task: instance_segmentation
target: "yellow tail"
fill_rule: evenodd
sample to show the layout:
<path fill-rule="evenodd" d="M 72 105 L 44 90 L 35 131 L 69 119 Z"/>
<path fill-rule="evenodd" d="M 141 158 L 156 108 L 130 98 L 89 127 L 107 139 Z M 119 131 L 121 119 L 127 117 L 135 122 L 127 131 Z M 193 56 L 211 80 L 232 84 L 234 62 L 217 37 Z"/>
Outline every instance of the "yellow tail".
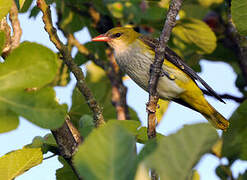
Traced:
<path fill-rule="evenodd" d="M 229 126 L 229 122 L 218 112 L 209 104 L 211 112 L 207 114 L 202 113 L 202 114 L 214 127 L 225 131 Z"/>

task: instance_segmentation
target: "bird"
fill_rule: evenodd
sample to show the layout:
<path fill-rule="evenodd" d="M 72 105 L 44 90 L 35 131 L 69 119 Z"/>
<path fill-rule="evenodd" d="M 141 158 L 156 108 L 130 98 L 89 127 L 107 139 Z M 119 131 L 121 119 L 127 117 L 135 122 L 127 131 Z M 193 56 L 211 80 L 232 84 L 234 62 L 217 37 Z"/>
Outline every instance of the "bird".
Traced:
<path fill-rule="evenodd" d="M 220 101 L 225 103 L 217 93 L 191 68 L 172 50 L 168 47 L 165 48 L 165 59 L 161 70 L 161 74 L 157 86 L 158 97 L 164 100 L 173 101 L 187 107 L 200 113 L 217 129 L 226 130 L 229 126 L 229 122 L 206 100 L 202 91 L 196 82 L 200 82 L 207 90 L 210 94 Z M 105 33 L 92 38 L 92 41 L 100 41 L 107 42 L 113 50 L 115 59 L 121 70 L 125 73 L 138 85 L 146 91 L 148 91 L 148 85 L 150 74 L 150 65 L 154 62 L 155 54 L 155 49 L 159 43 L 158 39 L 153 38 L 150 36 L 141 34 L 137 32 L 132 28 L 128 27 L 116 27 L 109 30 Z"/>

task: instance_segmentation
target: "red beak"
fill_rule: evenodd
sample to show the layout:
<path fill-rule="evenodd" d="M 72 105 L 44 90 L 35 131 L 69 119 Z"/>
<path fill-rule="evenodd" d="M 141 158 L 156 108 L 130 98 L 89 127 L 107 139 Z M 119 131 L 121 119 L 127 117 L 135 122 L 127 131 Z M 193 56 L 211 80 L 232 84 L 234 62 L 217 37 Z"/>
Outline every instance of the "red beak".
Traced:
<path fill-rule="evenodd" d="M 92 41 L 102 41 L 107 42 L 111 39 L 109 37 L 104 34 L 102 34 L 98 36 L 93 38 Z"/>

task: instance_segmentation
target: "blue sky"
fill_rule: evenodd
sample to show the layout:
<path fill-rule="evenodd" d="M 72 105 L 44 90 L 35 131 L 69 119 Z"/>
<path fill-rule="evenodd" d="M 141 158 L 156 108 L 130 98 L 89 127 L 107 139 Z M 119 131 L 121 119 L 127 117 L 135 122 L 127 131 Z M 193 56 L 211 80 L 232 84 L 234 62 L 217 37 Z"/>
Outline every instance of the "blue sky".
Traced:
<path fill-rule="evenodd" d="M 232 94 L 237 96 L 241 95 L 235 86 L 235 82 L 236 76 L 230 66 L 224 63 L 218 62 L 211 62 L 204 60 L 200 62 L 202 67 L 202 73 L 199 74 L 207 83 L 213 87 L 216 92 Z M 4 134 L 0 134 L 0 141 L 2 144 L 0 150 L 0 156 L 1 156 L 10 151 L 22 148 L 26 144 L 30 143 L 35 136 L 43 136 L 51 131 L 42 129 L 21 118 L 19 127 L 15 130 Z M 162 121 L 157 130 L 161 133 L 167 135 L 175 132 L 186 124 L 189 124 L 201 122 L 206 122 L 206 120 L 199 114 L 191 110 L 174 103 L 171 103 Z M 36 42 L 44 45 L 56 51 L 55 46 L 50 42 L 47 34 L 43 28 L 43 24 L 40 13 L 36 19 L 29 19 L 28 14 L 24 14 L 19 17 L 22 29 L 23 29 L 22 41 L 27 41 Z M 146 112 L 146 103 L 148 98 L 148 94 L 134 83 L 132 80 L 126 80 L 125 84 L 128 88 L 127 100 L 129 105 L 135 109 L 142 122 L 142 124 L 146 126 L 147 113 Z M 55 179 L 55 172 L 57 168 L 61 167 L 61 164 L 58 162 L 56 157 L 46 160 L 44 160 L 42 164 L 34 168 L 15 179 L 20 180 L 51 180 Z M 220 163 L 218 159 L 211 155 L 205 155 L 196 167 L 200 174 L 202 180 L 217 180 L 219 179 L 215 174 L 214 169 L 221 163 L 227 163 L 227 159 L 223 159 Z M 226 101 L 226 104 L 221 103 L 210 97 L 206 97 L 212 105 L 227 118 L 231 117 L 232 112 L 237 108 L 237 104 L 232 101 Z M 75 85 L 75 80 L 72 75 L 72 80 L 68 86 L 55 88 L 60 103 L 67 103 L 70 108 L 72 90 Z M 247 163 L 242 161 L 237 161 L 233 166 L 233 171 L 235 178 L 239 172 L 244 172 L 247 168 Z M 83 43 L 89 41 L 90 39 L 89 35 L 86 29 L 76 33 L 76 37 Z M 55 13 L 52 13 L 54 21 L 56 21 Z M 61 33 L 59 32 L 60 38 L 64 39 Z M 46 154 L 45 157 L 50 155 Z"/>

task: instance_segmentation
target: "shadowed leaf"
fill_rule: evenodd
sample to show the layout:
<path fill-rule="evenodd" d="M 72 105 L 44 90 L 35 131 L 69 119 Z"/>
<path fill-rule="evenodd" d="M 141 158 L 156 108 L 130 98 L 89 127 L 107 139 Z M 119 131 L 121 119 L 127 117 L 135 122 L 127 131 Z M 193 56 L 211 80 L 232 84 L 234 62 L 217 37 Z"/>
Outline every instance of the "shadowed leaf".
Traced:
<path fill-rule="evenodd" d="M 215 142 L 217 141 L 218 137 L 216 130 L 208 124 L 197 124 L 193 125 L 188 125 L 183 128 L 176 133 L 169 136 L 163 138 L 158 141 L 158 147 L 144 160 L 147 166 L 151 168 L 155 169 L 160 176 L 161 180 L 165 179 L 166 180 L 172 180 L 176 179 L 183 180 L 187 180 L 187 179 L 193 168 L 200 159 L 202 155 L 210 151 Z"/>
<path fill-rule="evenodd" d="M 247 6 L 247 1 L 245 0 L 234 0 L 232 1 L 231 2 L 231 10 L 233 22 L 235 24 L 238 31 L 241 35 L 246 36 L 247 34 L 247 23 L 246 25 L 247 19 L 247 10 L 246 12 Z"/>
<path fill-rule="evenodd" d="M 135 151 L 135 142 L 134 137 L 129 134 L 125 129 L 118 125 L 113 123 L 107 124 L 104 126 L 96 129 L 86 138 L 84 142 L 79 148 L 77 152 L 74 157 L 73 161 L 76 168 L 80 175 L 86 180 L 92 180 L 90 179 L 99 180 L 105 179 L 110 180 L 114 180 L 116 179 L 121 180 L 132 179 L 134 175 L 135 163 L 136 158 Z"/>
<path fill-rule="evenodd" d="M 224 156 L 228 158 L 231 164 L 232 163 L 238 159 L 247 160 L 247 123 L 246 119 L 247 113 L 246 108 L 247 110 L 247 101 L 244 101 L 235 111 L 229 120 L 230 124 L 230 125 L 229 129 L 225 132 L 223 134 L 223 143 L 222 156 Z"/>

